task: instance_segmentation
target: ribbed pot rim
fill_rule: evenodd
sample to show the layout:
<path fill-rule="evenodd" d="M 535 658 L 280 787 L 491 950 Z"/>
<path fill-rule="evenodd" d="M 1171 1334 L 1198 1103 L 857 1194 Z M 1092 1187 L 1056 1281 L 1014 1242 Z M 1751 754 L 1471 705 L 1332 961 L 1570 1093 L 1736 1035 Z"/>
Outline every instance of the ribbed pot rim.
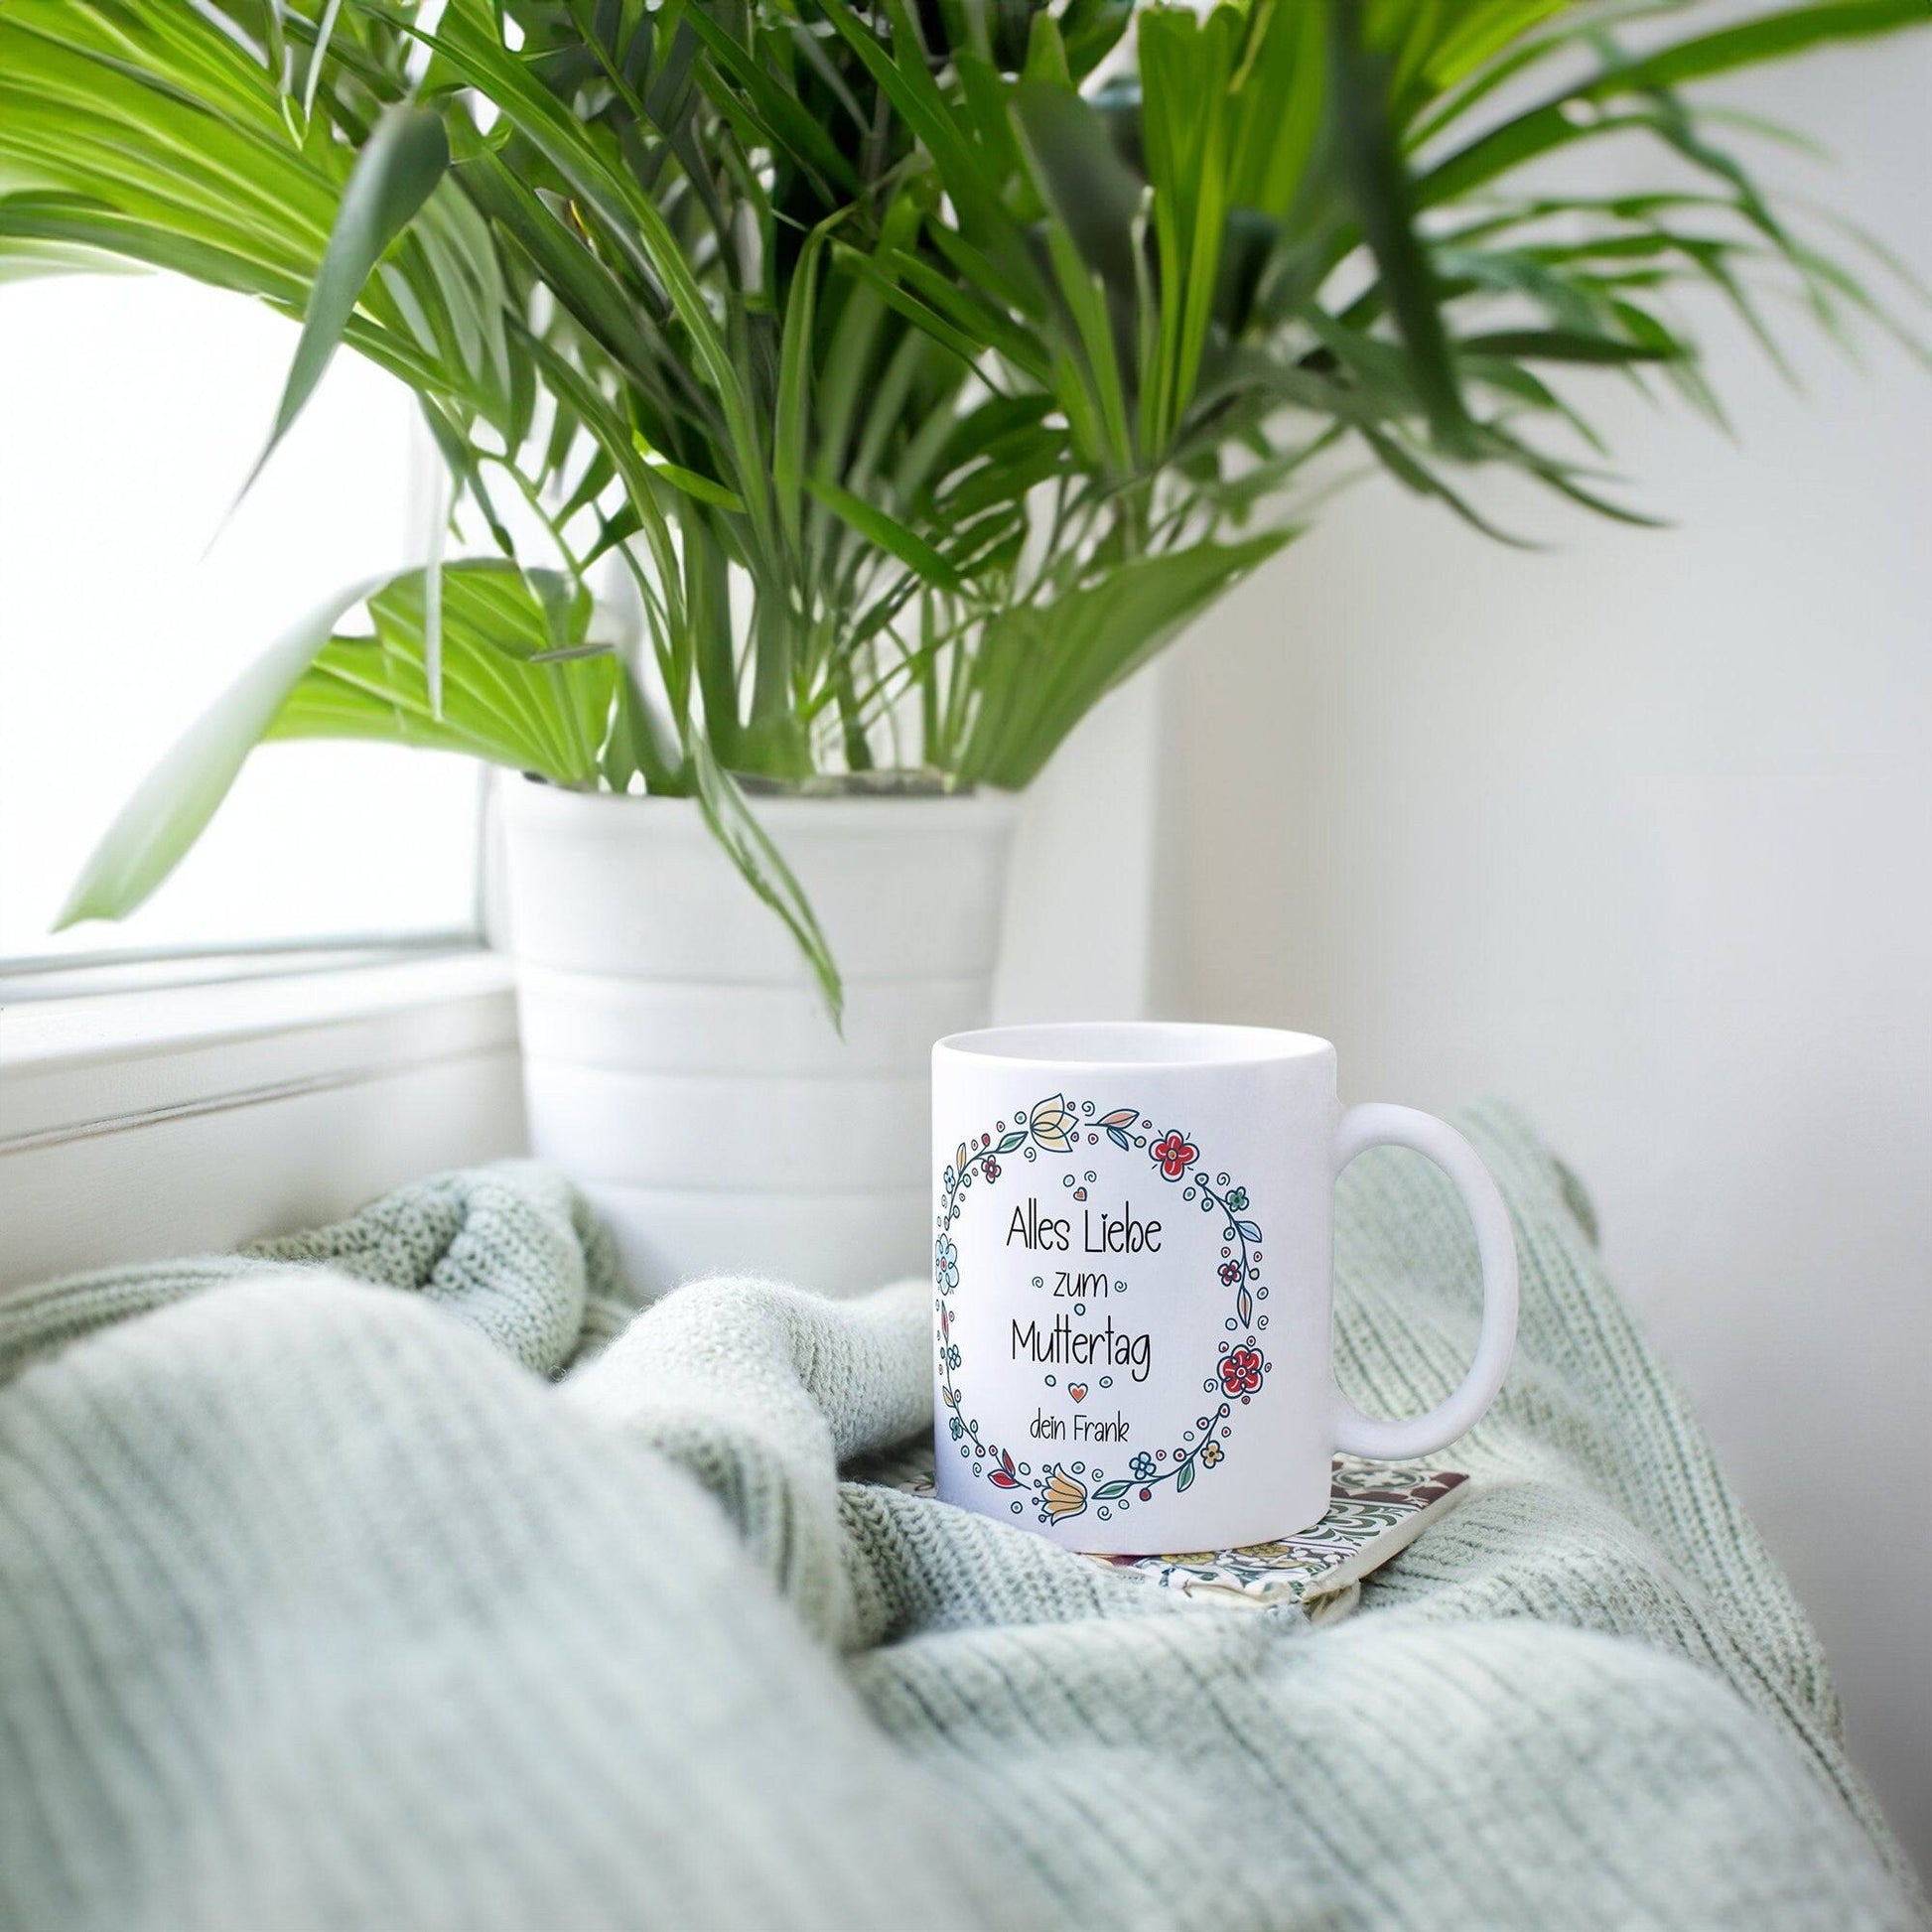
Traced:
<path fill-rule="evenodd" d="M 917 827 L 956 832 L 982 826 L 989 830 L 1009 828 L 1017 818 L 1022 804 L 1019 794 L 991 789 L 970 789 L 950 792 L 802 794 L 797 792 L 746 791 L 747 801 L 759 823 L 772 830 L 858 832 L 871 826 L 883 831 Z M 655 794 L 580 791 L 525 776 L 510 776 L 500 788 L 506 812 L 526 822 L 640 823 L 650 818 L 659 834 L 674 823 L 708 830 L 696 799 Z"/>

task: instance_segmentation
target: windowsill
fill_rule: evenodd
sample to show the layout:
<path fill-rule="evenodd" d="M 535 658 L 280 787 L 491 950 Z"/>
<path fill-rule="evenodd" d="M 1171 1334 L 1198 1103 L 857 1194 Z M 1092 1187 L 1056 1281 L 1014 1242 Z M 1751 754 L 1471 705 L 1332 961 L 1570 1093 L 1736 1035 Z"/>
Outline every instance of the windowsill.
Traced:
<path fill-rule="evenodd" d="M 263 978 L 304 977 L 475 952 L 480 944 L 473 930 L 456 930 L 317 941 L 239 943 L 223 947 L 165 947 L 152 950 L 102 951 L 0 962 L 0 1010 L 57 1000 L 96 1000 L 111 994 L 146 993 Z"/>
<path fill-rule="evenodd" d="M 519 1151 L 523 1141 L 509 966 L 498 954 L 470 950 L 260 977 L 0 1005 L 0 1289 L 101 1263 L 229 1246 L 343 1214 L 367 1197 L 428 1171 Z"/>
<path fill-rule="evenodd" d="M 322 971 L 0 1005 L 0 1154 L 77 1135 L 117 1131 L 166 1114 L 241 1103 L 273 1093 L 347 1082 L 377 1071 L 515 1042 L 508 963 L 496 954 L 475 949 L 402 961 L 379 960 Z"/>

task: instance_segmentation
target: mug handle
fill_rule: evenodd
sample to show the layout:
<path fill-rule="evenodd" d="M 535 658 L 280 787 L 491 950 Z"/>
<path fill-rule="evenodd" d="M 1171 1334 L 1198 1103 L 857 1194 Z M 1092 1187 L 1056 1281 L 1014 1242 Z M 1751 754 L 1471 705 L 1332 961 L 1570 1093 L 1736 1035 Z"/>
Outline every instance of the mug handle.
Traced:
<path fill-rule="evenodd" d="M 1469 1142 L 1446 1123 L 1426 1113 L 1395 1105 L 1372 1103 L 1347 1108 L 1338 1124 L 1331 1165 L 1335 1176 L 1369 1147 L 1402 1146 L 1427 1156 L 1454 1181 L 1475 1228 L 1483 1285 L 1481 1323 L 1474 1359 L 1460 1386 L 1435 1408 L 1418 1418 L 1378 1419 L 1362 1415 L 1336 1386 L 1334 1444 L 1341 1451 L 1379 1460 L 1402 1460 L 1437 1452 L 1473 1427 L 1500 1389 L 1513 1352 L 1518 1309 L 1518 1264 L 1513 1232 L 1499 1188 Z"/>

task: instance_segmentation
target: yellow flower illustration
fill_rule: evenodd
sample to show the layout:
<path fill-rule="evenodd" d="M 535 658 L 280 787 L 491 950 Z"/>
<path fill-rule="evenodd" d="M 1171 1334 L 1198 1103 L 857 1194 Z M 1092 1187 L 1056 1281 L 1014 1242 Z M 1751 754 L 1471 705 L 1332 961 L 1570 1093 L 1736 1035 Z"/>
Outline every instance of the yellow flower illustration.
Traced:
<path fill-rule="evenodd" d="M 1037 1146 L 1048 1152 L 1063 1153 L 1071 1151 L 1078 1128 L 1075 1116 L 1061 1095 L 1056 1094 L 1035 1105 L 1031 1112 L 1030 1127 L 1034 1139 Z"/>
<path fill-rule="evenodd" d="M 1204 1445 L 1200 1452 L 1200 1460 L 1205 1467 L 1212 1467 L 1222 1459 L 1223 1451 L 1218 1444 L 1211 1441 Z"/>
<path fill-rule="evenodd" d="M 1042 1491 L 1043 1504 L 1050 1518 L 1055 1521 L 1082 1513 L 1086 1507 L 1088 1493 L 1084 1484 L 1061 1468 L 1055 1467 L 1049 1474 Z"/>

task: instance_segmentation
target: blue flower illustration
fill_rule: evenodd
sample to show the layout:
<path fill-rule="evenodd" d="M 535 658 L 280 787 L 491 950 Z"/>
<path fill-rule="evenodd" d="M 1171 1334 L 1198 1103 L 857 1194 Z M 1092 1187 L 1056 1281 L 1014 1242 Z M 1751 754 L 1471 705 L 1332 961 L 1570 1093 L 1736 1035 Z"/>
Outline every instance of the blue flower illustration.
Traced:
<path fill-rule="evenodd" d="M 1152 1478 L 1156 1472 L 1155 1458 L 1145 1450 L 1135 1454 L 1130 1464 L 1131 1473 L 1137 1480 L 1146 1481 Z"/>
<path fill-rule="evenodd" d="M 1229 1190 L 1225 1198 L 1225 1204 L 1230 1213 L 1239 1213 L 1249 1205 L 1249 1197 L 1244 1187 L 1237 1186 Z"/>
<path fill-rule="evenodd" d="M 942 1234 L 935 1243 L 935 1281 L 941 1289 L 950 1290 L 958 1285 L 957 1253 L 956 1243 Z"/>
<path fill-rule="evenodd" d="M 944 1352 L 943 1359 L 946 1368 L 953 1371 L 957 1371 L 961 1363 L 961 1352 L 958 1346 L 954 1344 L 947 1347 Z"/>
<path fill-rule="evenodd" d="M 965 1431 L 963 1421 L 957 1414 L 950 1418 L 950 1432 L 953 1439 L 958 1440 L 964 1436 Z"/>

